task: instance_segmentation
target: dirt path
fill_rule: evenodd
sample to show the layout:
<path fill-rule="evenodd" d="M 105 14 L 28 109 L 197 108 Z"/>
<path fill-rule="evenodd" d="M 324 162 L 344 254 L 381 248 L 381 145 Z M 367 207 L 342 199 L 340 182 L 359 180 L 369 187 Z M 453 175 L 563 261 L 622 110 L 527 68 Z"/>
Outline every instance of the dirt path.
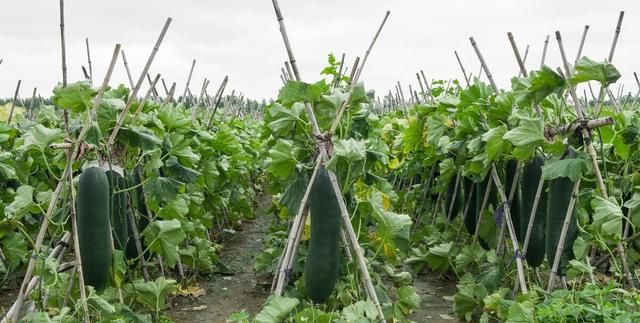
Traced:
<path fill-rule="evenodd" d="M 264 249 L 263 242 L 269 223 L 269 218 L 264 215 L 270 204 L 270 196 L 262 196 L 259 201 L 256 219 L 243 223 L 242 230 L 236 233 L 231 239 L 224 242 L 225 248 L 221 255 L 222 261 L 235 271 L 235 275 L 225 276 L 217 275 L 212 278 L 199 280 L 199 286 L 206 290 L 206 295 L 194 299 L 186 298 L 179 298 L 174 300 L 173 309 L 169 314 L 175 322 L 224 322 L 229 315 L 237 311 L 245 310 L 254 316 L 269 295 L 271 281 L 265 276 L 256 276 L 253 271 L 255 257 Z"/>
<path fill-rule="evenodd" d="M 421 298 L 421 306 L 411 315 L 410 319 L 416 322 L 423 323 L 446 323 L 461 322 L 453 312 L 453 296 L 456 291 L 456 283 L 453 281 L 445 281 L 438 277 L 438 275 L 430 272 L 426 272 L 414 277 L 414 287 Z"/>

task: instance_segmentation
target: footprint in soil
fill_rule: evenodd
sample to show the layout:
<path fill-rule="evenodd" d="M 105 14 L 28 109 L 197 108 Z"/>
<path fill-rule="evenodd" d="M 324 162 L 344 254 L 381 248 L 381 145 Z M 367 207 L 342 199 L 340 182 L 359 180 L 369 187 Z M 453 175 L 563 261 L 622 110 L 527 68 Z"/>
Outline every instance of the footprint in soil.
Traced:
<path fill-rule="evenodd" d="M 263 249 L 263 240 L 269 224 L 269 218 L 264 214 L 271 203 L 270 196 L 264 196 L 260 198 L 255 220 L 243 222 L 242 230 L 229 240 L 224 242 L 224 249 L 221 255 L 221 260 L 236 272 L 229 276 L 216 275 L 211 278 L 203 278 L 198 281 L 199 287 L 206 290 L 206 294 L 195 299 L 179 297 L 172 301 L 172 308 L 168 313 L 175 322 L 224 322 L 229 315 L 236 311 L 247 310 L 252 316 L 257 313 L 266 299 L 269 295 L 271 281 L 269 277 L 255 274 L 253 270 L 255 258 Z"/>

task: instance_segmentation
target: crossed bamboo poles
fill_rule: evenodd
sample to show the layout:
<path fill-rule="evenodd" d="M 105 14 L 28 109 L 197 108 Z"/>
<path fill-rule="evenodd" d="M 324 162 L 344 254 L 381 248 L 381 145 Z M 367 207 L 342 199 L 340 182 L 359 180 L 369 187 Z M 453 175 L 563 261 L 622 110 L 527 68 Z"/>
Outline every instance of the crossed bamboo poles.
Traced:
<path fill-rule="evenodd" d="M 344 112 L 348 107 L 349 102 L 368 57 L 390 13 L 387 11 L 382 22 L 375 35 L 371 44 L 367 50 L 359 69 L 353 68 L 354 77 L 351 82 L 349 91 L 339 110 L 329 133 L 322 135 L 310 102 L 304 102 L 307 117 L 311 125 L 319 155 L 315 163 L 314 171 L 309 182 L 298 212 L 294 219 L 285 250 L 280 263 L 275 289 L 275 295 L 281 295 L 285 285 L 289 266 L 297 249 L 302 229 L 303 218 L 305 213 L 308 196 L 320 165 L 329 161 L 330 152 L 327 145 L 330 141 L 331 136 L 337 127 Z M 362 279 L 368 296 L 374 304 L 381 322 L 386 322 L 370 276 L 364 255 L 350 221 L 349 213 L 334 171 L 328 170 L 329 177 L 339 205 L 343 222 L 346 237 L 347 249 L 351 247 L 359 268 L 362 273 Z M 300 74 L 284 23 L 284 19 L 279 6 L 277 0 L 272 0 L 281 35 L 286 49 L 290 66 L 295 80 L 301 81 Z"/>

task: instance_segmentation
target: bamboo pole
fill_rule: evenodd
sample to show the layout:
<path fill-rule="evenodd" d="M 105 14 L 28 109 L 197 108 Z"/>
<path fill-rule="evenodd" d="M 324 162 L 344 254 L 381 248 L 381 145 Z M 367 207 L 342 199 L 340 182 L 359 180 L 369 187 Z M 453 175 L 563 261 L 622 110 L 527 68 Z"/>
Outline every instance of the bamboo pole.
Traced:
<path fill-rule="evenodd" d="M 622 24 L 624 16 L 624 11 L 620 11 L 614 34 L 613 40 L 610 49 L 608 57 L 607 62 L 612 63 L 613 59 Z M 601 106 L 601 102 L 604 98 L 606 86 L 601 86 L 596 104 L 595 113 L 597 117 L 599 115 Z"/>
<path fill-rule="evenodd" d="M 33 111 L 34 103 L 36 99 L 37 88 L 35 86 L 34 88 L 31 100 L 29 106 L 27 114 L 27 118 L 29 119 L 33 119 Z"/>
<path fill-rule="evenodd" d="M 27 294 L 27 287 L 31 279 L 40 250 L 42 246 L 51 216 L 55 208 L 63 186 L 71 170 L 71 162 L 68 161 L 60 180 L 57 185 L 54 191 L 45 216 L 43 218 L 42 223 L 35 241 L 34 248 L 25 273 L 18 295 L 15 305 L 17 310 L 11 315 L 7 315 L 1 323 L 5 323 L 10 319 L 17 320 L 17 316 L 22 306 L 23 301 Z M 95 111 L 102 101 L 102 98 L 107 87 L 120 50 L 120 44 L 117 44 L 114 51 L 113 56 L 103 83 L 98 93 L 93 101 L 93 106 L 92 110 Z M 92 118 L 93 113 L 89 113 L 74 145 L 70 151 L 76 151 L 76 145 L 83 141 L 88 131 Z M 76 152 L 73 161 L 77 156 Z"/>
<path fill-rule="evenodd" d="M 447 222 L 448 224 L 451 220 L 454 207 L 456 198 L 458 197 L 459 186 L 461 177 L 461 172 L 459 171 L 456 176 L 454 187 L 454 192 L 451 200 L 450 205 L 446 205 L 448 211 L 447 212 Z"/>
<path fill-rule="evenodd" d="M 149 73 L 146 73 L 146 77 L 150 87 L 152 91 L 152 95 L 153 95 L 155 101 L 159 103 L 160 99 L 157 89 L 156 90 L 155 85 L 152 81 Z"/>
<path fill-rule="evenodd" d="M 574 184 L 570 200 L 559 239 L 554 259 L 550 273 L 547 289 L 547 293 L 551 293 L 555 284 L 555 280 L 561 257 L 564 249 L 565 241 L 570 223 L 573 215 L 579 187 L 581 180 L 582 179 L 578 179 Z"/>
<path fill-rule="evenodd" d="M 92 63 L 91 59 L 90 48 L 88 38 L 85 38 L 86 49 L 87 55 L 88 64 L 89 74 L 89 78 L 91 82 L 92 84 L 93 82 L 93 76 Z"/>
<path fill-rule="evenodd" d="M 515 257 L 518 275 L 523 293 L 527 293 L 526 280 L 525 281 L 524 267 L 517 239 L 511 218 L 510 201 L 505 194 L 496 169 L 495 164 L 491 164 L 491 176 L 498 192 L 503 202 L 503 206 L 506 223 L 510 236 Z M 489 80 L 496 95 L 499 94 L 499 89 L 496 84 L 480 51 L 473 37 L 470 37 L 471 44 L 474 49 Z M 516 183 L 514 183 L 512 189 L 514 190 Z M 498 238 L 502 239 L 502 235 Z"/>
<path fill-rule="evenodd" d="M 574 71 L 575 69 L 575 62 L 577 62 L 580 57 L 583 50 L 584 45 L 588 31 L 590 26 L 589 25 L 585 25 L 579 46 L 574 63 Z"/>
<path fill-rule="evenodd" d="M 462 71 L 467 87 L 470 87 L 470 81 L 468 76 L 467 78 L 467 74 L 466 71 L 464 67 L 456 50 L 454 50 L 454 53 L 456 57 L 458 63 Z"/>
<path fill-rule="evenodd" d="M 582 129 L 582 134 L 585 145 L 585 150 L 592 160 L 593 168 L 601 194 L 606 200 L 608 197 L 606 186 L 602 177 L 597 159 L 597 154 L 592 144 L 591 138 L 587 129 Z M 633 278 L 627 264 L 623 243 L 619 242 L 617 245 L 617 249 L 623 266 L 623 271 L 628 282 L 633 286 Z M 561 55 L 564 64 L 567 77 L 570 78 L 572 73 L 568 63 L 564 49 L 561 35 L 559 31 L 556 31 L 556 37 Z M 584 118 L 584 114 L 579 105 L 574 85 L 570 85 L 569 89 L 574 103 L 574 107 L 577 116 Z M 612 57 L 623 16 L 624 12 L 621 12 L 616 31 L 616 34 L 610 55 Z"/>
<path fill-rule="evenodd" d="M 216 99 L 214 109 L 209 119 L 207 129 L 210 130 L 212 126 L 215 115 L 220 103 L 222 99 L 223 94 L 229 79 L 226 75 L 221 84 L 219 90 L 218 89 L 219 94 Z"/>
<path fill-rule="evenodd" d="M 474 246 L 478 239 L 479 239 L 480 223 L 482 219 L 483 215 L 485 211 L 488 206 L 488 202 L 493 184 L 493 180 L 491 176 L 486 175 L 490 177 L 487 180 L 487 185 L 480 211 L 476 217 L 476 225 L 474 233 L 473 242 Z"/>
<path fill-rule="evenodd" d="M 121 113 L 119 118 L 109 138 L 108 143 L 108 147 L 111 148 L 115 141 L 116 136 L 125 118 L 135 99 L 137 94 L 141 87 L 147 73 L 151 65 L 169 27 L 172 20 L 172 18 L 167 18 L 163 28 L 156 42 L 144 68 L 140 75 L 140 76 L 136 85 L 133 89 L 126 106 Z"/>
<path fill-rule="evenodd" d="M 546 55 L 548 47 L 549 40 L 550 36 L 548 34 L 545 39 L 542 56 L 541 61 L 540 68 L 544 67 L 545 63 Z"/>
<path fill-rule="evenodd" d="M 124 50 L 122 50 L 121 53 L 123 61 L 123 62 L 127 76 L 130 86 L 130 87 L 133 92 L 134 87 L 135 87 L 131 72 L 130 71 L 128 63 Z"/>
<path fill-rule="evenodd" d="M 329 170 L 328 172 L 341 212 L 344 225 L 347 231 L 347 236 L 349 239 L 359 265 L 368 295 L 376 308 L 382 322 L 386 322 L 382 309 L 376 295 L 361 248 L 359 246 L 356 235 L 351 224 L 348 211 L 335 174 Z M 272 0 L 277 19 L 279 23 L 280 30 L 294 75 L 299 82 L 301 79 L 289 40 L 284 22 L 284 19 L 280 10 L 277 0 Z M 323 161 L 327 162 L 330 158 L 324 141 L 320 139 L 321 134 L 311 105 L 305 101 L 305 108 L 307 112 L 307 116 L 311 124 L 313 132 L 317 139 L 317 144 Z M 388 10 L 378 33 L 384 24 L 389 14 Z M 356 78 L 361 74 L 356 73 Z M 314 184 L 310 181 L 309 185 Z"/>
<path fill-rule="evenodd" d="M 67 85 L 67 75 L 66 54 L 65 35 L 64 30 L 65 26 L 64 17 L 64 0 L 59 0 L 60 26 L 61 43 L 62 59 L 62 71 L 63 87 Z"/>
<path fill-rule="evenodd" d="M 193 59 L 188 76 L 183 94 L 181 99 L 184 101 L 187 95 L 187 91 L 189 90 L 189 86 L 191 81 L 194 69 L 196 63 L 196 59 Z"/>
<path fill-rule="evenodd" d="M 66 248 L 71 238 L 71 232 L 65 232 L 63 236 L 54 248 L 46 258 L 52 259 L 57 258 Z M 17 322 L 11 318 L 20 311 L 18 308 L 19 305 L 17 299 L 9 309 L 6 313 L 2 321 L 3 323 L 12 321 Z M 40 281 L 40 277 L 30 277 L 25 290 L 25 295 L 30 295 Z"/>
<path fill-rule="evenodd" d="M 80 252 L 80 247 L 79 243 L 75 201 L 75 196 L 73 184 L 73 173 L 68 171 L 68 179 L 70 195 L 70 213 L 72 224 L 74 248 L 74 252 L 77 266 L 76 270 L 78 274 L 78 280 L 81 298 L 83 313 L 83 322 L 88 323 L 89 321 L 89 315 L 85 285 L 83 273 L 82 260 Z M 73 151 L 69 149 L 68 153 L 69 159 L 69 163 L 72 163 L 73 159 Z"/>
<path fill-rule="evenodd" d="M 420 74 L 427 89 L 429 95 L 433 104 L 436 104 L 436 100 L 434 96 L 433 95 L 432 89 L 430 84 L 427 80 L 423 71 L 424 70 L 420 70 Z"/>
<path fill-rule="evenodd" d="M 161 82 L 164 90 L 165 91 L 165 95 L 169 95 L 169 88 L 167 86 L 164 78 L 161 78 Z"/>
<path fill-rule="evenodd" d="M 150 98 L 152 91 L 152 87 L 149 87 L 145 95 L 142 100 L 143 101 L 140 101 L 136 110 L 134 114 L 131 119 L 131 124 L 134 124 L 145 105 L 149 98 Z M 153 85 L 157 84 L 159 77 L 160 79 L 160 74 L 157 74 L 151 84 Z"/>
<path fill-rule="evenodd" d="M 9 115 L 7 121 L 7 125 L 10 125 L 11 123 L 14 111 L 18 96 L 21 84 L 21 80 L 18 80 L 18 81 L 14 95 L 11 105 Z"/>
<path fill-rule="evenodd" d="M 345 53 L 343 53 L 341 57 L 341 59 L 337 77 L 334 82 L 334 88 L 335 88 L 340 85 L 340 81 L 342 74 L 344 65 L 345 57 Z"/>

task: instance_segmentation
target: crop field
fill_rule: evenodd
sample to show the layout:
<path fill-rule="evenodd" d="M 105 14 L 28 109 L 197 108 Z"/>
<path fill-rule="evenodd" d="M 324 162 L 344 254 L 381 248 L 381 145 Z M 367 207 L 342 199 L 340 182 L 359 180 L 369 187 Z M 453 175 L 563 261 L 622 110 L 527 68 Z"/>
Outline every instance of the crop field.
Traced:
<path fill-rule="evenodd" d="M 620 35 L 624 33 L 625 11 L 611 19 L 607 57 L 594 57 L 584 50 L 590 27 L 583 28 L 577 52 L 566 49 L 561 31 L 550 32 L 538 45 L 543 60 L 532 63 L 528 50 L 511 31 L 502 34 L 512 53 L 510 84 L 500 87 L 491 72 L 493 63 L 482 55 L 491 50 L 470 36 L 468 44 L 475 56 L 462 57 L 452 47 L 451 58 L 459 69 L 447 79 L 430 79 L 428 71 L 416 70 L 412 85 L 396 81 L 391 89 L 367 89 L 367 69 L 383 68 L 368 63 L 394 14 L 381 11 L 379 25 L 372 26 L 361 55 L 318 53 L 325 67 L 311 79 L 302 80 L 296 56 L 296 39 L 288 35 L 287 4 L 272 0 L 272 31 L 281 37 L 282 61 L 279 90 L 266 100 L 257 100 L 230 88 L 233 72 L 198 83 L 191 79 L 197 64 L 194 58 L 184 85 L 151 72 L 156 55 L 164 49 L 173 21 L 169 17 L 148 45 L 149 55 L 140 73 L 133 73 L 121 44 L 114 44 L 105 75 L 94 73 L 88 38 L 82 79 L 68 79 L 65 35 L 65 0 L 59 1 L 60 38 L 62 78 L 54 89 L 27 90 L 18 79 L 12 97 L 0 99 L 0 322 L 322 322 L 640 322 L 640 89 L 636 73 L 617 69 L 614 58 Z M 127 85 L 113 82 L 115 66 L 125 66 Z M 1 59 L 11 48 L 0 48 L 0 79 L 8 62 Z M 635 83 L 621 84 L 622 74 L 634 76 Z M 552 51 L 559 56 L 560 64 L 545 60 Z"/>

